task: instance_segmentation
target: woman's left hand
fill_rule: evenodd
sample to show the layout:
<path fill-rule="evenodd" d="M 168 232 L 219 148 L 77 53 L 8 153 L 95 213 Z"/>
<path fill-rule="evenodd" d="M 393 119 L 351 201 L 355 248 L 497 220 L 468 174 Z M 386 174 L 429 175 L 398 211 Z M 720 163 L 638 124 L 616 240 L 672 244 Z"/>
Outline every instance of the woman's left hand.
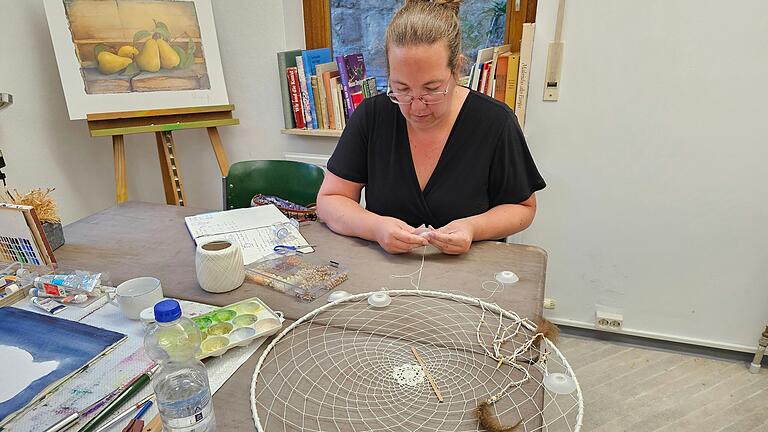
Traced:
<path fill-rule="evenodd" d="M 428 232 L 425 236 L 430 243 L 441 251 L 442 253 L 456 255 L 468 252 L 473 241 L 473 229 L 470 223 L 460 220 L 456 220 L 438 229 Z"/>

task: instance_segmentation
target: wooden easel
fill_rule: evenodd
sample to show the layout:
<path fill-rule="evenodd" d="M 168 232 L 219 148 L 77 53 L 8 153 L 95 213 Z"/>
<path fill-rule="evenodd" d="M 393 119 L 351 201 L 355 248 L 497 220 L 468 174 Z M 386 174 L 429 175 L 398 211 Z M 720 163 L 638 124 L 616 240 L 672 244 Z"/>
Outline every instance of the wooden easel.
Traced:
<path fill-rule="evenodd" d="M 92 114 L 86 115 L 91 137 L 112 136 L 116 187 L 116 202 L 121 203 L 128 199 L 126 168 L 125 163 L 124 134 L 155 132 L 159 159 L 165 194 L 167 204 L 185 206 L 186 202 L 180 173 L 176 161 L 176 154 L 172 131 L 176 130 L 206 128 L 222 177 L 227 175 L 229 166 L 217 127 L 239 124 L 239 120 L 233 117 L 234 105 L 212 106 L 119 112 Z"/>

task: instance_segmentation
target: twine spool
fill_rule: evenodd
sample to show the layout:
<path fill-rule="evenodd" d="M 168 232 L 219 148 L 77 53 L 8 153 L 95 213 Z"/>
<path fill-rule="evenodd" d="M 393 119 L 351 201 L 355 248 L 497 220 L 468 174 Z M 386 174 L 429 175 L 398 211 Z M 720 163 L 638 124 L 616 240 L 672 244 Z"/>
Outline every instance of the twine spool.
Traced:
<path fill-rule="evenodd" d="M 198 282 L 203 290 L 214 293 L 224 293 L 235 289 L 242 285 L 245 275 L 244 263 L 240 245 L 220 240 L 198 245 L 196 252 L 196 273 Z"/>

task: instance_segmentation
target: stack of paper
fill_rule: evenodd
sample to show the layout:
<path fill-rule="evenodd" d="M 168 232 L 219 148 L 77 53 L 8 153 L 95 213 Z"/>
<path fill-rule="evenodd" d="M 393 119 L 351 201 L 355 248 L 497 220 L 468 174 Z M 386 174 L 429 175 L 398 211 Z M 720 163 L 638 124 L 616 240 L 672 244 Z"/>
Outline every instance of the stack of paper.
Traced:
<path fill-rule="evenodd" d="M 288 218 L 273 205 L 262 206 L 222 211 L 186 217 L 185 222 L 197 245 L 217 240 L 224 240 L 241 245 L 245 265 L 255 262 L 273 253 L 273 247 L 279 244 L 297 246 L 303 246 L 308 244 L 298 230 L 290 224 Z M 272 225 L 278 225 L 289 230 L 289 234 L 283 241 L 276 238 Z M 305 247 L 300 250 L 305 253 L 314 251 L 311 247 Z"/>

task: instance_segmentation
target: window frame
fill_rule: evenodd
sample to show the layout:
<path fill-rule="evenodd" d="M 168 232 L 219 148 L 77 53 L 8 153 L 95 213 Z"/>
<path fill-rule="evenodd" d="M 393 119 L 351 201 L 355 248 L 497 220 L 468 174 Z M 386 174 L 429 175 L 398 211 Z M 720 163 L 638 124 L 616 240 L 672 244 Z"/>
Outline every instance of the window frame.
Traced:
<path fill-rule="evenodd" d="M 305 42 L 306 49 L 332 47 L 331 40 L 331 29 L 330 0 L 303 0 L 303 7 Z M 510 44 L 513 52 L 520 50 L 520 43 L 522 35 L 523 23 L 534 23 L 536 16 L 537 0 L 507 0 L 507 10 L 505 24 L 505 44 Z M 519 1 L 519 10 L 515 10 L 515 6 Z"/>

